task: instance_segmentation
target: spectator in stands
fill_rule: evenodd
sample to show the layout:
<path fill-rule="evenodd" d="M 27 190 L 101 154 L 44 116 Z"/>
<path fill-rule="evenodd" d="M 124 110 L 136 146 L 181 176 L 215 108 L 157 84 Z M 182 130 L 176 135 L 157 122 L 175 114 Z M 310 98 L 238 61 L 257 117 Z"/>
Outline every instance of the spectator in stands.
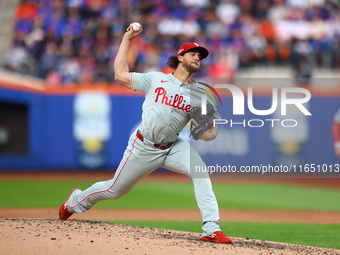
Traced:
<path fill-rule="evenodd" d="M 237 18 L 240 12 L 239 6 L 235 3 L 237 2 L 233 0 L 222 0 L 218 5 L 216 8 L 216 14 L 223 23 L 229 25 L 233 23 Z"/>
<path fill-rule="evenodd" d="M 6 53 L 5 60 L 5 67 L 10 70 L 13 71 L 19 72 L 23 72 L 24 68 L 24 66 L 28 64 L 29 58 L 29 54 L 25 47 L 24 48 L 24 43 L 19 41 L 15 41 L 12 45 L 8 52 Z"/>
<path fill-rule="evenodd" d="M 74 56 L 74 49 L 72 44 L 68 43 L 63 43 L 59 51 L 59 57 L 57 65 L 58 71 L 60 75 L 60 79 L 61 83 L 66 84 L 72 85 L 74 84 L 81 83 L 81 68 L 80 63 Z"/>
<path fill-rule="evenodd" d="M 195 7 L 200 8 L 204 8 L 209 4 L 209 0 L 180 0 L 181 4 L 186 7 L 193 8 Z"/>
<path fill-rule="evenodd" d="M 298 85 L 308 85 L 313 72 L 314 64 L 315 58 L 314 60 L 313 49 L 311 42 L 310 44 L 309 38 L 300 36 L 293 42 L 292 49 L 292 62 L 293 70 L 295 71 L 295 75 L 296 81 Z"/>
<path fill-rule="evenodd" d="M 68 34 L 72 35 L 73 38 L 78 38 L 81 34 L 84 28 L 84 23 L 81 17 L 80 18 L 79 9 L 76 7 L 69 7 L 67 10 L 66 18 L 63 23 L 62 27 L 63 33 L 67 32 Z"/>
<path fill-rule="evenodd" d="M 34 55 L 38 60 L 43 53 L 44 49 L 44 44 L 45 32 L 43 26 L 43 17 L 39 15 L 34 19 L 34 23 L 32 28 L 30 32 L 25 35 L 25 41 L 26 49 L 33 55 Z"/>
<path fill-rule="evenodd" d="M 198 21 L 197 22 L 198 18 L 197 15 L 194 13 L 189 13 L 185 18 L 182 23 L 181 26 L 181 30 L 180 30 L 183 37 L 184 37 L 183 40 L 188 41 L 193 41 L 192 39 L 200 33 L 200 27 Z"/>
<path fill-rule="evenodd" d="M 255 6 L 254 10 L 253 15 L 254 18 L 260 20 L 267 19 L 268 15 L 269 6 L 269 1 L 267 0 L 257 0 L 259 1 L 255 1 Z"/>
<path fill-rule="evenodd" d="M 45 50 L 40 59 L 38 65 L 38 76 L 41 78 L 45 79 L 48 75 L 51 72 L 57 70 L 57 65 L 59 57 L 57 53 L 57 46 L 55 42 L 51 41 L 46 44 Z"/>
<path fill-rule="evenodd" d="M 167 35 L 176 36 L 183 32 L 182 28 L 183 22 L 179 19 L 170 15 L 168 15 L 161 19 L 160 21 L 157 28 L 159 33 L 162 35 Z"/>
<path fill-rule="evenodd" d="M 287 17 L 288 13 L 288 9 L 284 2 L 284 0 L 276 0 L 272 3 L 274 4 L 269 8 L 268 12 L 268 16 L 267 16 L 270 21 L 275 23 L 276 22 L 284 20 Z"/>

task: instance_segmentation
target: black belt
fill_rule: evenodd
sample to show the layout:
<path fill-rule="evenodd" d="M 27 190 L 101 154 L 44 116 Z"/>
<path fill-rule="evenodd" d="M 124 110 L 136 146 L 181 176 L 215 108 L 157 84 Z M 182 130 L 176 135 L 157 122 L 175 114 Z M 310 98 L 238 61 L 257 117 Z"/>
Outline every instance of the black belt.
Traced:
<path fill-rule="evenodd" d="M 158 144 L 154 144 L 154 148 L 155 147 L 159 149 L 164 150 L 169 148 L 173 145 L 173 141 L 172 143 L 169 143 L 165 145 Z M 141 134 L 139 130 L 138 130 L 136 135 L 138 139 L 139 138 L 142 142 L 144 142 L 144 138 L 142 134 Z"/>

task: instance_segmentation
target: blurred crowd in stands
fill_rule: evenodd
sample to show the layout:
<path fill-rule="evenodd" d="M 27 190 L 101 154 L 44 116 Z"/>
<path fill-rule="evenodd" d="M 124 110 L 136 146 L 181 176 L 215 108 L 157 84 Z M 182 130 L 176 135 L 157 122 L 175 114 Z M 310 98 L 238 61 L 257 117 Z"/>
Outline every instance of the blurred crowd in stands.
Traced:
<path fill-rule="evenodd" d="M 335 70 L 340 67 L 340 16 L 338 0 L 219 0 L 212 1 L 202 0 L 23 0 L 16 12 L 13 43 L 6 56 L 5 67 L 11 70 L 36 76 L 45 79 L 50 84 L 63 84 L 113 82 L 114 76 L 112 65 L 123 34 L 130 23 L 134 21 L 140 22 L 144 29 L 143 33 L 132 41 L 129 62 L 131 71 L 144 72 L 157 70 L 171 72 L 167 66 L 167 57 L 175 53 L 181 44 L 189 41 L 196 42 L 207 47 L 211 53 L 207 59 L 202 62 L 202 67 L 196 77 L 208 77 L 215 78 L 234 77 L 236 71 L 258 65 L 285 65 L 294 68 L 298 77 L 309 77 L 314 66 Z"/>

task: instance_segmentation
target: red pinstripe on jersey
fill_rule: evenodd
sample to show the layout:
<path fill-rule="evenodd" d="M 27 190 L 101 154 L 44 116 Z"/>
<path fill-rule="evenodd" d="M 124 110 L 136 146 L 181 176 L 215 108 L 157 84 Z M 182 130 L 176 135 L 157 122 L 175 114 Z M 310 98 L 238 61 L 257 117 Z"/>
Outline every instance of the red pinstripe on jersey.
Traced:
<path fill-rule="evenodd" d="M 66 207 L 73 208 L 74 208 L 89 197 L 93 195 L 109 191 L 114 186 L 121 174 L 129 159 L 132 154 L 132 150 L 133 151 L 135 147 L 134 146 L 135 143 L 138 138 L 136 137 L 133 142 L 132 144 L 132 148 L 129 155 L 128 156 L 123 165 L 119 171 L 119 172 L 116 178 L 112 184 L 109 188 L 105 190 L 92 193 L 88 195 L 80 201 L 75 205 L 73 206 L 69 206 L 69 205 Z"/>

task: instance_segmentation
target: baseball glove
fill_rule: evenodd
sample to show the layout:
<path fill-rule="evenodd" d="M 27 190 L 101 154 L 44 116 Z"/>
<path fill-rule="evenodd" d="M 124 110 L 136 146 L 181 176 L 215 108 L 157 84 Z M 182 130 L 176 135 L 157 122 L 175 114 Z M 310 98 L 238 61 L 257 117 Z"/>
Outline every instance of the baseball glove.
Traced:
<path fill-rule="evenodd" d="M 203 133 L 207 131 L 209 129 L 208 124 L 209 126 L 209 121 L 213 115 L 215 111 L 214 107 L 210 104 L 207 104 L 207 108 L 205 116 L 201 114 L 202 110 L 200 107 L 193 107 L 193 108 L 190 114 L 191 121 L 190 128 L 191 132 L 190 134 L 195 140 L 199 140 L 198 136 Z M 194 120 L 197 124 L 196 126 L 194 122 Z"/>

